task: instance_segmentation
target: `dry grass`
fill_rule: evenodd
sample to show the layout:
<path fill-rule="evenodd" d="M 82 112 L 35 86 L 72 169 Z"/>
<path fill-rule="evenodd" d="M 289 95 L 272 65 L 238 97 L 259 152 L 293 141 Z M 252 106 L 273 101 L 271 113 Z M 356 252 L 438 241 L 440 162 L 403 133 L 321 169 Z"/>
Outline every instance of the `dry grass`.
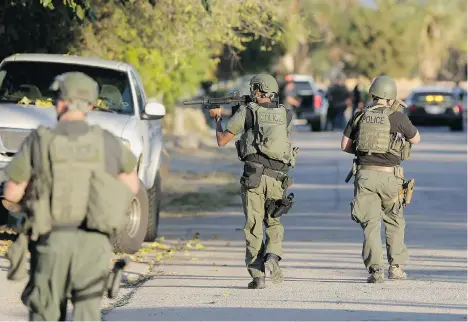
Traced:
<path fill-rule="evenodd" d="M 221 210 L 229 206 L 235 206 L 240 205 L 236 199 L 240 193 L 240 189 L 237 177 L 232 174 L 220 172 L 208 173 L 200 173 L 179 172 L 175 173 L 169 173 L 166 178 L 163 178 L 164 182 L 162 208 L 162 217 L 182 215 L 195 215 L 200 212 Z"/>

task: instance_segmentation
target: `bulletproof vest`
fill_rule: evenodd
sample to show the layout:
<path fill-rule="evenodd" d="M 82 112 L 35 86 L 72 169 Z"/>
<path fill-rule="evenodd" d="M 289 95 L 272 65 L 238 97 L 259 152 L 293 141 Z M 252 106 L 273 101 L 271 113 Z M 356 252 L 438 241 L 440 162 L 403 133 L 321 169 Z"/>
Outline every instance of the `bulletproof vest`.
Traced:
<path fill-rule="evenodd" d="M 383 110 L 377 110 L 383 105 L 378 105 L 366 108 L 362 114 L 358 115 L 354 122 L 354 125 L 360 124 L 356 139 L 356 151 L 369 154 L 376 153 L 390 153 L 398 157 L 402 160 L 407 160 L 410 156 L 411 145 L 404 137 L 401 133 L 396 133 L 392 135 L 389 117 L 394 111 L 386 106 Z"/>
<path fill-rule="evenodd" d="M 97 230 L 110 235 L 122 224 L 132 196 L 130 189 L 121 187 L 123 184 L 106 172 L 105 163 L 103 130 L 98 126 L 91 126 L 86 134 L 74 137 L 56 134 L 43 126 L 38 129 L 41 163 L 40 167 L 35 167 L 32 182 L 31 194 L 28 199 L 28 206 L 31 210 L 33 226 L 38 235 L 47 233 L 55 228 L 66 227 L 82 227 Z M 125 208 L 116 213 L 116 208 Z M 109 205 L 112 201 L 115 205 Z"/>
<path fill-rule="evenodd" d="M 356 139 L 356 151 L 362 152 L 370 154 L 375 153 L 385 153 L 389 152 L 390 143 L 391 139 L 389 115 L 394 112 L 388 108 L 379 111 L 378 108 L 383 106 L 376 105 L 365 109 L 363 113 L 360 115 L 359 124 L 359 128 Z"/>
<path fill-rule="evenodd" d="M 269 108 L 263 107 L 255 103 L 249 103 L 246 107 L 253 112 L 253 126 L 245 131 L 237 143 L 239 158 L 243 161 L 248 155 L 256 153 L 263 155 L 273 160 L 277 160 L 289 165 L 293 160 L 292 146 L 287 129 L 288 126 L 286 110 L 282 104 L 277 108 Z"/>

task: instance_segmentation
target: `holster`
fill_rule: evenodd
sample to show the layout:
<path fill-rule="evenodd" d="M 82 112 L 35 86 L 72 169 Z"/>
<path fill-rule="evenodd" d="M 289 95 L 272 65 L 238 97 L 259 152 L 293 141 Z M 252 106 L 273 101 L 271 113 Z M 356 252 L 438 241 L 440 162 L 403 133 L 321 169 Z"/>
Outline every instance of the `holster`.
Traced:
<path fill-rule="evenodd" d="M 345 180 L 346 183 L 348 183 L 352 177 L 356 175 L 357 171 L 357 160 L 356 157 L 353 161 L 352 167 L 347 176 Z"/>
<path fill-rule="evenodd" d="M 110 299 L 114 298 L 117 296 L 120 289 L 120 286 L 122 278 L 123 271 L 130 261 L 128 258 L 123 258 L 125 259 L 120 259 L 116 261 L 112 270 L 109 274 L 107 284 L 107 294 Z"/>
<path fill-rule="evenodd" d="M 278 218 L 287 213 L 292 207 L 294 203 L 293 198 L 294 200 L 294 194 L 290 193 L 288 196 L 278 200 L 271 199 L 267 199 L 265 203 L 265 215 L 268 217 L 274 218 Z"/>
<path fill-rule="evenodd" d="M 414 190 L 415 183 L 415 179 L 409 179 L 411 180 L 406 180 L 404 181 L 402 186 L 400 189 L 400 194 L 404 195 L 403 196 L 403 206 L 406 206 L 410 204 L 411 202 Z"/>
<path fill-rule="evenodd" d="M 247 189 L 253 189 L 257 188 L 260 184 L 261 180 L 261 177 L 263 173 L 264 167 L 261 163 L 256 162 L 246 161 L 244 164 L 244 169 L 243 174 L 240 180 L 240 183 Z"/>

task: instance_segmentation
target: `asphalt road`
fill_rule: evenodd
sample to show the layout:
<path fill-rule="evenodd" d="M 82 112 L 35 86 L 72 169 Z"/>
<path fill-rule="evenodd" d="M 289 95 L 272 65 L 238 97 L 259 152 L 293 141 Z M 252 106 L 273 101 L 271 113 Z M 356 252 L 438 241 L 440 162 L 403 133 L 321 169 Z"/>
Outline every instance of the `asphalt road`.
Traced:
<path fill-rule="evenodd" d="M 243 217 L 240 208 L 229 209 L 224 212 L 193 218 L 175 218 L 161 220 L 161 234 L 173 243 L 184 236 L 189 239 L 195 232 L 200 233 L 202 243 L 206 249 L 177 253 L 175 258 L 157 268 L 157 275 L 140 287 L 124 306 L 114 309 L 106 316 L 107 320 L 377 320 L 467 320 L 467 205 L 467 150 L 466 133 L 452 133 L 442 129 L 421 129 L 422 143 L 414 148 L 412 159 L 405 164 L 406 178 L 416 177 L 416 191 L 405 213 L 407 224 L 406 240 L 410 255 L 410 262 L 405 268 L 410 276 L 408 281 L 390 281 L 377 285 L 364 283 L 367 275 L 361 260 L 362 230 L 349 217 L 349 203 L 352 198 L 352 183 L 343 183 L 353 157 L 339 151 L 341 133 L 312 133 L 299 129 L 293 137 L 301 149 L 297 165 L 293 172 L 295 183 L 290 189 L 296 195 L 296 204 L 293 210 L 283 218 L 285 229 L 285 254 L 281 264 L 284 269 L 285 283 L 276 286 L 267 281 L 267 290 L 248 290 L 246 286 L 250 279 L 244 265 Z M 202 170 L 220 168 L 225 170 L 234 166 L 212 163 L 196 164 L 194 160 L 191 168 Z M 185 160 L 183 166 L 190 167 L 189 161 Z"/>
<path fill-rule="evenodd" d="M 289 190 L 295 193 L 296 205 L 282 220 L 285 227 L 285 254 L 281 264 L 284 270 L 285 282 L 276 286 L 267 281 L 267 290 L 248 290 L 246 286 L 250 279 L 244 265 L 243 215 L 239 206 L 222 212 L 197 217 L 161 219 L 161 233 L 168 243 L 176 243 L 198 232 L 205 249 L 176 252 L 174 258 L 156 267 L 154 276 L 136 290 L 131 297 L 119 302 L 123 305 L 112 310 L 105 316 L 105 320 L 209 320 L 213 321 L 236 320 L 467 320 L 467 180 L 467 148 L 466 133 L 451 133 L 444 129 L 421 129 L 422 143 L 413 149 L 413 158 L 405 163 L 406 178 L 416 177 L 416 192 L 405 213 L 407 224 L 406 242 L 410 253 L 410 263 L 405 267 L 410 279 L 406 281 L 389 281 L 376 285 L 364 283 L 367 275 L 361 259 L 362 230 L 349 217 L 349 203 L 352 198 L 352 183 L 344 183 L 352 158 L 339 150 L 341 133 L 310 133 L 304 128 L 297 127 L 293 138 L 301 149 L 297 165 L 293 172 L 295 183 Z M 24 283 L 6 282 L 6 264 L 3 259 L 0 263 L 0 320 L 26 320 L 27 314 L 19 299 Z M 227 163 L 187 158 L 183 160 L 175 160 L 171 167 L 202 171 L 217 170 L 241 172 L 241 164 L 236 160 Z"/>

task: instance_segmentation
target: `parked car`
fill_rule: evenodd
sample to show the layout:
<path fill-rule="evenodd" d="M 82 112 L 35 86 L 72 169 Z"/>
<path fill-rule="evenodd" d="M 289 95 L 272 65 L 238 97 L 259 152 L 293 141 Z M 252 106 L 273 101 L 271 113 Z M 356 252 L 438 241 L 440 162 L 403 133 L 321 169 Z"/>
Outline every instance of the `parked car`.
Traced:
<path fill-rule="evenodd" d="M 449 126 L 452 131 L 463 131 L 464 118 L 463 115 L 464 112 L 463 105 L 455 96 L 451 87 L 433 86 L 423 86 L 413 90 L 407 98 L 406 101 L 408 108 L 406 112 L 412 123 L 416 125 L 435 126 Z"/>
<path fill-rule="evenodd" d="M 83 72 L 97 81 L 100 89 L 99 99 L 107 103 L 108 109 L 95 109 L 88 114 L 87 121 L 91 124 L 98 124 L 120 138 L 138 159 L 137 169 L 142 189 L 134 199 L 128 212 L 128 220 L 125 227 L 114 240 L 114 250 L 129 253 L 133 253 L 139 250 L 143 241 L 153 241 L 157 236 L 161 195 L 161 183 L 160 170 L 162 142 L 162 119 L 165 115 L 165 107 L 161 103 L 148 101 L 140 76 L 130 64 L 116 61 L 65 55 L 37 54 L 19 54 L 4 59 L 0 65 L 0 172 L 17 153 L 23 141 L 31 131 L 40 125 L 52 127 L 57 123 L 56 117 L 54 93 L 48 88 L 58 74 L 73 71 Z"/>
<path fill-rule="evenodd" d="M 324 100 L 325 96 L 324 92 L 318 89 L 312 76 L 308 75 L 290 74 L 285 77 L 285 81 L 281 85 L 281 101 L 285 103 L 284 90 L 287 81 L 292 81 L 295 86 L 294 90 L 297 98 L 300 102 L 300 106 L 295 109 L 296 116 L 299 121 L 304 120 L 304 122 L 310 126 L 312 131 L 321 131 L 326 129 L 326 116 L 328 105 L 326 100 Z"/>

